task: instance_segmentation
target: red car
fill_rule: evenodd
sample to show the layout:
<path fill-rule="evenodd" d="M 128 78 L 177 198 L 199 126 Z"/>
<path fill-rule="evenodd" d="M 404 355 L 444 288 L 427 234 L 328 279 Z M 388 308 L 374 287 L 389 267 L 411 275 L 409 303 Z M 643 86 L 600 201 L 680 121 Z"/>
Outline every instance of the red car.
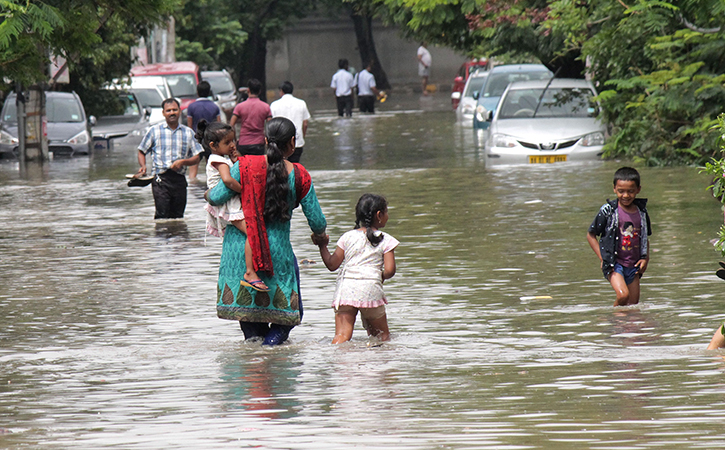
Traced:
<path fill-rule="evenodd" d="M 196 87 L 201 80 L 201 75 L 198 65 L 193 62 L 175 62 L 173 63 L 159 63 L 133 67 L 131 70 L 131 76 L 161 76 L 165 77 L 173 95 L 180 100 L 182 111 L 185 111 L 189 104 L 196 100 L 197 96 Z"/>
<path fill-rule="evenodd" d="M 486 58 L 474 58 L 466 61 L 460 68 L 454 80 L 451 95 L 452 106 L 455 111 L 460 101 L 461 96 L 470 73 L 477 70 L 488 70 L 489 66 L 489 60 Z"/>

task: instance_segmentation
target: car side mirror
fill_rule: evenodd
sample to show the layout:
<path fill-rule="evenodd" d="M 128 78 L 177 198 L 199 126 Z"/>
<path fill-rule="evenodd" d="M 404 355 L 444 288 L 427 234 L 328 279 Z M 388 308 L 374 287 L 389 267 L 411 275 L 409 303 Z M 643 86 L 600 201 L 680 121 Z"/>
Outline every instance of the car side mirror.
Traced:
<path fill-rule="evenodd" d="M 493 111 L 490 110 L 486 112 L 486 117 L 485 117 L 487 122 L 491 122 L 493 118 Z"/>
<path fill-rule="evenodd" d="M 455 91 L 451 93 L 451 98 L 455 100 L 460 100 L 461 96 L 461 92 Z"/>
<path fill-rule="evenodd" d="M 89 123 L 92 127 L 96 125 L 97 124 L 97 120 L 95 116 L 93 115 L 92 115 L 88 117 L 88 121 Z"/>
<path fill-rule="evenodd" d="M 479 96 L 480 96 L 480 92 L 478 91 L 474 91 L 472 95 L 472 96 L 474 100 L 478 100 Z"/>
<path fill-rule="evenodd" d="M 151 116 L 152 112 L 152 111 L 151 107 L 147 106 L 145 107 L 144 108 L 144 117 L 147 119 Z"/>

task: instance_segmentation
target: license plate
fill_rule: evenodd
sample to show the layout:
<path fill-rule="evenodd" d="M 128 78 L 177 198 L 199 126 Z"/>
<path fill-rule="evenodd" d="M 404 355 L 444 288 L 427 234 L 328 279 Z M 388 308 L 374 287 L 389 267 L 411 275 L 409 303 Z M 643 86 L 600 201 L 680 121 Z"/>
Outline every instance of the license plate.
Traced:
<path fill-rule="evenodd" d="M 566 162 L 567 160 L 567 155 L 532 155 L 528 157 L 530 164 L 536 164 L 541 163 L 545 164 L 549 163 Z"/>
<path fill-rule="evenodd" d="M 108 150 L 109 148 L 109 141 L 106 139 L 94 139 L 93 144 L 94 142 L 94 150 Z"/>

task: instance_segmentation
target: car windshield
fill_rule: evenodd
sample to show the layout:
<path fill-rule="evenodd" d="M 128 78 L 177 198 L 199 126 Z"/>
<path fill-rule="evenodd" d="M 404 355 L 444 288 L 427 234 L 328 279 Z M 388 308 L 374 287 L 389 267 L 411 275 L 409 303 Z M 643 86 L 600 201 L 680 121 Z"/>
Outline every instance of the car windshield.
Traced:
<path fill-rule="evenodd" d="M 499 119 L 518 118 L 533 118 L 536 111 L 536 118 L 578 118 L 595 117 L 597 113 L 596 103 L 591 100 L 595 94 L 592 90 L 585 88 L 550 88 L 546 90 L 537 111 L 537 104 L 544 90 L 543 88 L 531 89 L 521 89 L 509 90 L 502 102 L 499 115 Z"/>
<path fill-rule="evenodd" d="M 136 96 L 143 107 L 162 108 L 161 104 L 163 100 L 162 96 L 157 89 L 136 89 L 135 87 L 132 91 Z"/>
<path fill-rule="evenodd" d="M 79 101 L 72 97 L 57 98 L 51 97 L 46 97 L 46 116 L 48 122 L 83 122 L 83 113 Z"/>
<path fill-rule="evenodd" d="M 486 83 L 482 97 L 500 97 L 503 93 L 508 85 L 513 82 L 518 81 L 547 80 L 551 78 L 551 73 L 547 71 L 536 71 L 534 72 L 521 72 L 499 73 L 491 73 L 488 78 L 488 82 Z"/>
<path fill-rule="evenodd" d="M 482 87 L 487 77 L 485 76 L 476 77 L 471 79 L 465 92 L 463 97 L 472 97 L 474 92 L 479 91 Z"/>
<path fill-rule="evenodd" d="M 83 114 L 81 106 L 76 98 L 72 97 L 66 97 L 62 98 L 54 97 L 46 97 L 46 117 L 48 122 L 56 123 L 59 122 L 73 122 L 71 123 L 83 122 Z M 2 117 L 3 122 L 17 122 L 17 112 L 16 108 L 15 97 L 11 97 L 6 102 Z"/>
<path fill-rule="evenodd" d="M 168 83 L 174 97 L 189 97 L 196 98 L 196 80 L 193 74 L 170 74 L 168 75 L 164 75 Z"/>
<path fill-rule="evenodd" d="M 121 91 L 109 90 L 99 90 L 93 97 L 92 110 L 94 115 L 101 117 L 114 116 L 137 117 L 141 115 L 141 111 L 137 100 L 133 93 Z"/>
<path fill-rule="evenodd" d="M 213 95 L 214 94 L 218 95 L 236 91 L 235 88 L 231 80 L 226 76 L 208 76 L 204 79 L 210 83 Z"/>

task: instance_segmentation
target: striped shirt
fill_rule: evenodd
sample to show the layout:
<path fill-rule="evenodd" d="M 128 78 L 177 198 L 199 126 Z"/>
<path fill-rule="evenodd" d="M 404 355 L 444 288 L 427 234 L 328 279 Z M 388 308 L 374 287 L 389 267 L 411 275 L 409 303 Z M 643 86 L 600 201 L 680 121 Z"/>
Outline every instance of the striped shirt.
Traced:
<path fill-rule="evenodd" d="M 168 170 L 174 160 L 190 158 L 202 152 L 203 149 L 199 142 L 195 140 L 192 129 L 181 124 L 173 131 L 165 121 L 150 128 L 139 145 L 138 150 L 145 154 L 152 153 L 152 175 L 160 174 Z M 179 173 L 186 174 L 186 166 Z"/>

